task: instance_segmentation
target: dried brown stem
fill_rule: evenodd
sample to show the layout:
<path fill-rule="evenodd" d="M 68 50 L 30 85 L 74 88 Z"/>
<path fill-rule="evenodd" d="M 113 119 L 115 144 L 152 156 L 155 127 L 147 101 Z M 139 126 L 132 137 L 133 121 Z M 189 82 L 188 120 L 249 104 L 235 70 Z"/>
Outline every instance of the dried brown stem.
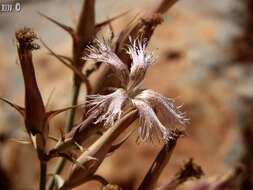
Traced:
<path fill-rule="evenodd" d="M 169 161 L 176 144 L 178 137 L 183 133 L 177 130 L 176 130 L 174 134 L 174 138 L 169 140 L 162 148 L 155 159 L 146 175 L 145 176 L 141 184 L 138 189 L 139 190 L 153 190 L 157 181 L 161 174 L 163 170 Z"/>
<path fill-rule="evenodd" d="M 158 7 L 156 8 L 154 12 L 162 14 L 166 13 L 166 11 L 170 9 L 178 0 L 162 0 Z"/>

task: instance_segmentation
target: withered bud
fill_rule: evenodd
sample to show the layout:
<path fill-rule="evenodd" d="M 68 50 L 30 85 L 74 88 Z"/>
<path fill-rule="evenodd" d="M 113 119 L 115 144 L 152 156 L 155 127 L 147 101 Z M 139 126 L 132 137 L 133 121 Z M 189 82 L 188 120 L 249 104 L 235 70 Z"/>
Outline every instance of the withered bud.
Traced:
<path fill-rule="evenodd" d="M 33 42 L 35 41 L 33 40 L 38 39 L 38 38 L 36 34 L 33 30 L 33 29 L 26 27 L 25 27 L 21 29 L 17 31 L 16 30 L 15 36 L 16 34 L 16 38 L 19 43 L 19 45 L 21 48 L 25 48 L 31 50 L 35 50 L 40 48 L 40 46 L 36 43 Z"/>
<path fill-rule="evenodd" d="M 154 13 L 149 15 L 148 15 L 141 18 L 131 26 L 122 31 L 116 43 L 117 43 L 116 47 L 116 54 L 120 57 L 122 61 L 128 65 L 132 64 L 131 63 L 131 60 L 129 55 L 124 51 L 125 47 L 126 47 L 131 44 L 129 37 L 130 36 L 134 39 L 141 35 L 142 40 L 143 39 L 146 39 L 146 42 L 147 44 L 153 34 L 154 31 L 157 26 L 163 22 L 163 19 L 161 14 Z"/>
<path fill-rule="evenodd" d="M 34 69 L 32 57 L 32 50 L 40 48 L 37 44 L 33 42 L 37 37 L 33 30 L 26 27 L 21 29 L 16 32 L 16 38 L 18 42 L 17 46 L 20 63 L 24 81 L 25 89 L 25 111 L 24 115 L 25 125 L 27 130 L 29 134 L 36 136 L 36 140 L 35 144 L 37 149 L 40 150 L 44 149 L 44 148 L 48 134 L 48 125 L 47 116 L 45 108 L 40 91 L 38 87 L 36 79 L 36 75 Z"/>

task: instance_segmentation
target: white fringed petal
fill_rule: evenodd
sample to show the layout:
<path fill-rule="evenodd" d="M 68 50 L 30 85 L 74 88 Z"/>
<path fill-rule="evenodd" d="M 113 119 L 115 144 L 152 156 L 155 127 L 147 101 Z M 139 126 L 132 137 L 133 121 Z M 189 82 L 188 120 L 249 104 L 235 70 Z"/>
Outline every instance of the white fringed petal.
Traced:
<path fill-rule="evenodd" d="M 106 95 L 91 95 L 87 96 L 87 105 L 89 109 L 87 114 L 94 114 L 99 116 L 96 119 L 95 123 L 104 122 L 104 125 L 108 127 L 113 125 L 115 121 L 120 119 L 122 112 L 122 108 L 128 97 L 124 89 L 117 89 L 116 91 L 110 94 Z"/>
<path fill-rule="evenodd" d="M 110 65 L 114 72 L 117 76 L 121 82 L 122 86 L 126 86 L 128 81 L 129 73 L 129 71 L 127 67 L 113 51 L 111 46 L 110 42 L 105 40 L 105 39 L 102 41 L 100 41 L 97 39 L 94 41 L 95 43 L 94 47 L 93 45 L 87 47 L 88 53 L 88 55 L 83 59 L 90 60 L 94 60 L 98 62 L 102 62 L 107 64 Z"/>
<path fill-rule="evenodd" d="M 155 109 L 160 120 L 166 122 L 166 124 L 170 124 L 171 122 L 176 121 L 183 125 L 187 123 L 189 120 L 190 119 L 186 118 L 185 113 L 184 113 L 179 110 L 180 106 L 176 106 L 174 100 L 170 98 L 168 98 L 152 90 L 145 90 L 136 96 L 136 98 L 141 99 L 150 103 L 151 106 Z"/>
<path fill-rule="evenodd" d="M 133 40 L 130 38 L 131 45 L 128 47 L 128 51 L 127 52 L 130 56 L 132 60 L 131 68 L 130 73 L 130 81 L 129 88 L 133 88 L 137 87 L 138 89 L 138 86 L 143 80 L 147 69 L 151 64 L 155 63 L 155 59 L 153 54 L 146 51 L 147 43 L 143 40 L 136 38 L 138 39 Z"/>
<path fill-rule="evenodd" d="M 168 141 L 168 140 L 170 137 L 170 129 L 165 127 L 159 120 L 156 115 L 154 111 L 149 104 L 141 100 L 137 99 L 133 99 L 132 101 L 134 106 L 138 109 L 139 115 L 140 126 L 139 129 L 139 139 L 144 142 L 149 141 L 154 142 L 155 140 L 162 141 Z"/>

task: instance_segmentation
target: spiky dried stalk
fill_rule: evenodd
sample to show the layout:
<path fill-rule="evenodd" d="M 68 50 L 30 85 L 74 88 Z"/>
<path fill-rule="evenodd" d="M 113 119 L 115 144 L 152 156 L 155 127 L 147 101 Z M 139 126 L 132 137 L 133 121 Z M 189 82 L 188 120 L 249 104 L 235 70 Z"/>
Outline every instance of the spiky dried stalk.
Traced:
<path fill-rule="evenodd" d="M 61 189 L 62 190 L 72 188 L 83 183 L 88 180 L 91 175 L 93 175 L 106 156 L 110 149 L 114 141 L 131 123 L 135 121 L 138 115 L 136 110 L 132 110 L 134 111 L 131 111 L 127 114 L 119 121 L 112 127 L 107 130 L 96 142 L 91 145 L 87 151 L 83 152 L 79 158 L 77 160 L 83 167 L 76 165 L 73 166 L 71 173 L 69 177 Z M 86 170 L 83 169 L 86 168 Z"/>

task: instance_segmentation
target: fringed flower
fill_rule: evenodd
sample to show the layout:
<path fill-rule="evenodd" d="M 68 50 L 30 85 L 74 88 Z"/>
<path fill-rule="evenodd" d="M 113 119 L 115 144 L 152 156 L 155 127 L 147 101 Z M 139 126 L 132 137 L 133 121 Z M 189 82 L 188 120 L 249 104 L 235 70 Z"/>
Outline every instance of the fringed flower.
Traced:
<path fill-rule="evenodd" d="M 116 120 L 119 120 L 122 114 L 124 105 L 128 103 L 130 105 L 134 107 L 138 110 L 139 114 L 140 127 L 139 130 L 139 139 L 142 141 L 168 141 L 169 138 L 172 138 L 171 132 L 172 126 L 172 122 L 177 122 L 184 125 L 188 120 L 175 104 L 174 100 L 163 96 L 155 91 L 141 89 L 140 86 L 143 80 L 148 67 L 154 63 L 155 59 L 153 54 L 146 51 L 147 43 L 140 39 L 130 40 L 132 45 L 128 47 L 127 53 L 129 54 L 132 60 L 130 71 L 120 59 L 112 50 L 111 46 L 104 40 L 103 42 L 96 40 L 97 47 L 91 46 L 88 47 L 89 54 L 86 59 L 92 59 L 109 64 L 113 68 L 116 75 L 122 81 L 123 87 L 118 89 L 111 94 L 103 95 L 92 95 L 88 96 L 88 103 L 89 109 L 88 113 L 96 113 L 97 117 L 96 122 L 104 122 L 105 127 L 113 125 Z"/>

